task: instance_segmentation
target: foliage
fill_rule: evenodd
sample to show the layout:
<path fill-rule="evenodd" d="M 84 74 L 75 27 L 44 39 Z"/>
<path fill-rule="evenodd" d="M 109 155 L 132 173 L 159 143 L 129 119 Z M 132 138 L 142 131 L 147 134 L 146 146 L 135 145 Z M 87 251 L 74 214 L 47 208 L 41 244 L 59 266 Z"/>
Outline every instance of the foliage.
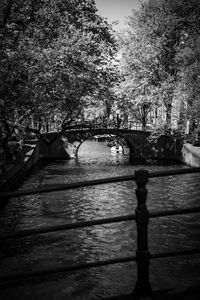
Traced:
<path fill-rule="evenodd" d="M 186 115 L 199 120 L 199 62 L 200 4 L 200 0 L 186 0 L 182 1 L 176 0 L 150 0 L 143 3 L 138 11 L 133 11 L 128 22 L 128 27 L 119 37 L 119 41 L 122 54 L 121 65 L 121 70 L 123 77 L 118 91 L 119 101 L 119 105 L 142 121 L 144 126 L 149 110 L 139 114 L 138 109 L 142 109 L 146 106 L 153 108 L 164 106 L 166 109 L 166 128 L 171 127 L 171 117 L 174 101 L 183 102 L 180 95 L 184 95 L 186 104 L 181 106 L 187 107 L 187 111 Z"/>
<path fill-rule="evenodd" d="M 56 115 L 64 125 L 78 118 L 84 109 L 86 97 L 100 92 L 103 86 L 107 85 L 110 79 L 109 61 L 113 57 L 115 50 L 115 43 L 110 25 L 98 15 L 94 0 L 26 0 L 4 0 L 1 11 L 0 30 L 1 41 L 0 72 L 0 96 L 5 102 L 7 118 L 21 123 L 29 121 L 31 116 L 38 121 L 50 119 Z"/>

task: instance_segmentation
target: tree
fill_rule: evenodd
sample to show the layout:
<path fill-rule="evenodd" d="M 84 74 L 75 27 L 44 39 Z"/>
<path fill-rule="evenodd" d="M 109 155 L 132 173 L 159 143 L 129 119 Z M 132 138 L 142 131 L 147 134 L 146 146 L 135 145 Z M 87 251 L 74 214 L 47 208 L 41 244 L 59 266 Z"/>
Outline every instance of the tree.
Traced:
<path fill-rule="evenodd" d="M 200 22 L 199 18 L 200 10 L 200 1 L 191 1 L 188 5 L 187 18 L 183 30 L 182 35 L 181 42 L 179 46 L 176 58 L 177 62 L 179 66 L 179 83 L 176 90 L 176 100 L 182 103 L 182 120 L 181 120 L 183 124 L 189 121 L 190 125 L 190 132 L 200 130 L 199 126 L 200 122 L 200 79 L 199 75 L 200 69 Z"/>
<path fill-rule="evenodd" d="M 35 120 L 48 119 L 53 117 L 55 113 L 59 116 L 63 125 L 68 124 L 80 116 L 85 104 L 85 97 L 93 94 L 100 90 L 103 83 L 105 83 L 105 75 L 110 74 L 107 67 L 111 57 L 113 57 L 115 49 L 115 44 L 111 29 L 106 21 L 99 16 L 93 0 L 47 0 L 30 0 L 26 1 L 20 0 L 13 1 L 5 0 L 1 20 L 1 76 L 0 81 L 1 85 L 0 96 L 5 102 L 6 108 L 7 118 L 15 120 L 17 115 L 18 121 L 22 116 L 26 116 L 25 122 L 29 121 L 30 114 Z"/>
<path fill-rule="evenodd" d="M 183 58 L 185 54 L 179 54 L 185 52 L 188 47 L 191 51 L 192 46 L 189 42 L 192 36 L 196 38 L 199 34 L 199 26 L 200 0 L 191 0 L 177 1 L 167 0 L 150 0 L 141 4 L 139 11 L 133 11 L 132 15 L 129 17 L 128 28 L 120 37 L 120 42 L 123 55 L 121 62 L 124 78 L 121 84 L 121 96 L 126 95 L 125 106 L 130 105 L 134 109 L 140 105 L 148 103 L 152 107 L 164 105 L 166 109 L 166 123 L 167 127 L 171 127 L 171 114 L 175 97 L 177 93 L 177 86 L 179 86 L 180 78 L 186 78 L 188 73 L 184 71 L 185 66 L 183 63 Z M 197 95 L 198 91 L 193 91 Z M 147 91 L 146 95 L 143 90 Z"/>
<path fill-rule="evenodd" d="M 10 124 L 17 123 L 27 126 L 31 126 L 35 123 L 39 124 L 39 129 L 51 120 L 59 122 L 62 129 L 60 133 L 68 126 L 82 116 L 89 99 L 98 105 L 99 100 L 97 96 L 105 92 L 105 86 L 109 86 L 110 76 L 110 61 L 113 57 L 115 52 L 115 41 L 111 27 L 98 13 L 94 0 L 2 0 L 0 6 L 0 99 L 4 104 L 1 109 L 0 136 L 6 135 L 6 142 L 11 134 Z M 4 132 L 5 126 L 8 130 Z"/>

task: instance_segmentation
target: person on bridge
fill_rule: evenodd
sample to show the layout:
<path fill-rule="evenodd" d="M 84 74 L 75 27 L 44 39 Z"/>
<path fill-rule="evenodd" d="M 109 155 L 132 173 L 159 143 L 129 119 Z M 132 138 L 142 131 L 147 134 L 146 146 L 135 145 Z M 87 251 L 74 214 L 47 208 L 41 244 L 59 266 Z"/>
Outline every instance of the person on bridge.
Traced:
<path fill-rule="evenodd" d="M 120 128 L 121 122 L 121 117 L 120 119 L 119 114 L 117 114 L 117 128 Z"/>

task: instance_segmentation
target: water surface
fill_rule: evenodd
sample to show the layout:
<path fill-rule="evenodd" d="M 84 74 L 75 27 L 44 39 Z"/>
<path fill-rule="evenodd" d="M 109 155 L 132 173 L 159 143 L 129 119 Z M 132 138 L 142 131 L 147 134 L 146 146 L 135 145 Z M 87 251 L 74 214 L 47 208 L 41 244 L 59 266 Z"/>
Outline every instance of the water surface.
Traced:
<path fill-rule="evenodd" d="M 1 275 L 45 269 L 78 263 L 90 262 L 112 258 L 130 256 L 135 254 L 136 246 L 136 228 L 134 220 L 133 221 L 102 225 L 38 235 L 18 239 L 6 240 L 1 247 Z M 59 192 L 52 192 L 47 194 L 24 196 L 10 199 L 7 205 L 0 213 L 1 233 L 11 232 L 31 228 L 36 228 L 80 221 L 112 217 L 134 213 L 136 206 L 135 185 L 133 181 L 101 185 Z M 129 293 L 133 290 L 136 279 L 136 266 L 133 262 L 61 274 L 49 275 L 23 282 L 18 282 L 11 286 L 3 287 L 1 299 L 9 299 L 10 296 L 22 299 L 98 299 L 103 297 Z M 160 165 L 150 162 L 146 165 L 130 164 L 128 155 L 113 154 L 104 142 L 87 141 L 80 147 L 78 159 L 67 161 L 58 161 L 44 162 L 36 167 L 20 188 L 30 188 L 59 183 L 67 183 L 100 178 L 134 174 L 135 169 L 146 168 L 150 171 L 155 170 L 164 170 L 185 167 L 177 164 Z M 150 220 L 149 229 L 149 244 L 150 252 L 154 253 L 172 250 L 180 250 L 200 246 L 200 229 L 199 214 L 190 214 L 185 216 L 178 216 L 164 217 Z M 150 211 L 198 206 L 200 191 L 200 174 L 189 174 L 177 176 L 169 176 L 150 180 L 147 186 L 149 191 L 147 204 Z M 174 258 L 156 259 L 151 261 L 151 283 L 154 290 L 159 289 L 197 285 L 200 281 L 200 260 L 198 255 Z"/>

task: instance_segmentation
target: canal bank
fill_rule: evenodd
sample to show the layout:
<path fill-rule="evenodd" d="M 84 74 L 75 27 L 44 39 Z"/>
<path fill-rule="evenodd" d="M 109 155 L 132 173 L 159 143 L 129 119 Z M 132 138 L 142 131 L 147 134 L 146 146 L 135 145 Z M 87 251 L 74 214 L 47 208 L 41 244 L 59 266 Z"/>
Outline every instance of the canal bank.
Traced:
<path fill-rule="evenodd" d="M 14 161 L 10 162 L 5 171 L 1 174 L 0 175 L 0 191 L 3 192 L 12 191 L 18 188 L 18 187 L 23 181 L 33 168 L 38 162 L 40 158 L 40 151 L 39 144 L 37 139 L 33 139 L 35 140 L 30 140 L 25 143 L 23 150 L 20 157 Z"/>
<path fill-rule="evenodd" d="M 49 146 L 49 140 L 44 136 L 39 140 L 35 140 L 26 145 L 21 157 L 7 169 L 4 173 L 0 175 L 0 190 L 3 192 L 15 190 L 24 179 L 28 175 L 31 170 L 40 160 L 47 159 L 70 159 L 70 153 L 73 153 L 73 147 L 66 146 L 66 142 L 61 141 L 57 140 L 53 145 Z M 200 147 L 194 146 L 188 143 L 182 145 L 182 150 L 177 152 L 176 156 L 170 155 L 169 160 L 170 162 L 174 157 L 174 161 L 181 162 L 189 166 L 194 167 L 200 167 Z M 130 153 L 130 159 L 134 161 L 133 153 Z M 166 149 L 163 151 L 161 151 L 160 157 L 162 157 L 162 153 L 164 152 L 167 153 Z M 166 160 L 166 153 L 163 158 L 163 160 Z M 162 150 L 162 148 L 160 145 L 160 149 Z M 69 153 L 68 153 L 64 150 L 67 150 Z"/>

